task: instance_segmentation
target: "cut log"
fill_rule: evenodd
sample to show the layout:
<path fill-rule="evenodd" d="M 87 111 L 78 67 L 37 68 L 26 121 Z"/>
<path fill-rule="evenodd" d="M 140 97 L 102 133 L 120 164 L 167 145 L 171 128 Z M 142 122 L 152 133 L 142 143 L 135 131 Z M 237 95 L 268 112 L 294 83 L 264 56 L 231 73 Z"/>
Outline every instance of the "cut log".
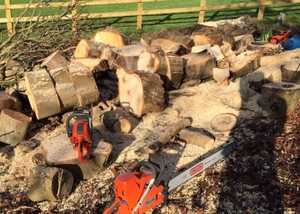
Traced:
<path fill-rule="evenodd" d="M 75 61 L 75 65 L 77 63 L 82 63 L 80 64 L 84 65 L 90 69 L 88 70 L 92 73 L 94 73 L 98 71 L 105 71 L 109 69 L 109 66 L 107 61 L 99 58 L 82 58 L 78 59 L 75 59 L 71 60 L 71 64 L 72 62 L 74 63 Z"/>
<path fill-rule="evenodd" d="M 69 63 L 66 59 L 67 58 L 63 57 L 60 51 L 56 51 L 50 55 L 46 58 L 44 59 L 41 65 L 43 68 L 44 66 L 46 67 L 48 71 L 53 70 L 62 69 L 66 69 Z"/>
<path fill-rule="evenodd" d="M 72 174 L 67 170 L 53 167 L 36 166 L 33 171 L 34 171 L 32 179 L 32 185 L 28 194 L 30 200 L 37 202 L 46 200 L 51 201 L 55 201 L 58 199 L 62 199 L 68 197 L 71 193 L 73 189 L 74 182 L 74 178 Z"/>
<path fill-rule="evenodd" d="M 231 62 L 230 63 L 230 70 L 234 78 L 239 77 L 240 77 L 253 72 L 260 67 L 261 64 L 260 63 L 261 56 L 260 52 L 246 52 L 242 54 L 241 54 L 236 57 L 235 61 Z"/>
<path fill-rule="evenodd" d="M 224 56 L 219 46 L 217 45 L 213 45 L 215 46 L 210 47 L 208 50 L 211 55 L 215 57 L 217 61 L 220 61 L 224 59 Z"/>
<path fill-rule="evenodd" d="M 146 113 L 151 112 L 156 112 L 160 111 L 165 107 L 166 103 L 165 96 L 165 92 L 163 87 L 163 83 L 158 74 L 147 73 L 137 72 L 128 73 L 123 69 L 121 68 L 117 70 L 117 74 L 119 82 L 119 94 L 121 105 L 126 108 L 129 108 L 132 113 L 139 117 Z"/>
<path fill-rule="evenodd" d="M 201 45 L 192 47 L 191 52 L 191 53 L 198 54 L 208 50 L 211 46 L 209 45 L 211 44 L 207 44 L 205 45 Z"/>
<path fill-rule="evenodd" d="M 217 68 L 213 68 L 213 77 L 216 82 L 220 84 L 222 84 L 228 82 L 229 76 L 230 78 L 230 73 L 229 69 L 223 69 Z"/>
<path fill-rule="evenodd" d="M 23 114 L 22 113 L 6 109 L 5 109 L 1 111 L 0 118 L 0 142 L 1 142 L 15 146 L 21 142 L 25 138 L 27 131 L 29 125 L 32 119 Z"/>
<path fill-rule="evenodd" d="M 60 68 L 58 69 L 49 71 L 50 74 L 55 83 L 55 88 L 60 102 L 61 108 L 62 111 L 69 110 L 79 105 L 78 100 L 76 96 L 75 87 L 68 71 L 66 68 Z"/>
<path fill-rule="evenodd" d="M 93 41 L 97 43 L 102 43 L 108 45 L 112 47 L 121 48 L 128 44 L 127 43 L 124 35 L 115 29 L 111 28 L 107 28 L 105 29 L 100 31 L 96 33 L 94 37 L 93 36 Z"/>
<path fill-rule="evenodd" d="M 263 66 L 280 65 L 291 59 L 291 58 L 300 57 L 300 49 L 294 49 L 296 50 L 289 51 L 285 51 L 282 53 L 277 55 L 271 56 L 265 56 L 261 58 L 261 65 Z"/>
<path fill-rule="evenodd" d="M 279 82 L 277 83 L 270 83 L 263 85 L 262 90 L 262 98 L 259 103 L 262 107 L 274 117 L 284 117 L 289 113 L 293 112 L 295 109 L 299 101 L 300 97 L 300 85 L 292 83 L 284 82 Z"/>
<path fill-rule="evenodd" d="M 131 45 L 118 49 L 114 50 L 114 51 L 117 56 L 115 59 L 115 63 L 119 66 L 125 69 L 130 71 L 134 71 L 138 69 L 138 61 L 140 56 L 143 52 L 148 51 L 145 49 L 147 48 L 142 45 Z"/>
<path fill-rule="evenodd" d="M 214 131 L 219 132 L 230 132 L 237 124 L 237 116 L 233 114 L 229 113 L 223 113 L 215 116 L 211 121 L 211 127 Z"/>
<path fill-rule="evenodd" d="M 214 57 L 207 53 L 204 53 L 200 54 L 190 54 L 183 57 L 187 60 L 185 70 L 186 73 L 184 81 L 195 80 L 200 79 L 198 80 L 211 78 L 213 75 L 213 68 L 216 67 L 216 62 Z"/>
<path fill-rule="evenodd" d="M 151 46 L 153 47 L 162 49 L 165 53 L 169 54 L 173 54 L 182 55 L 187 53 L 188 51 L 186 47 L 184 45 L 177 42 L 172 41 L 168 39 L 155 39 L 151 41 Z"/>
<path fill-rule="evenodd" d="M 130 113 L 124 110 L 125 109 L 118 108 L 118 109 L 111 111 L 105 112 L 103 118 L 103 122 L 106 128 L 111 131 L 114 132 L 124 133 L 128 134 L 129 133 L 138 125 L 139 121 L 140 120 Z"/>
<path fill-rule="evenodd" d="M 82 39 L 77 45 L 73 56 L 78 59 L 81 58 L 87 58 L 92 56 L 93 54 L 93 48 L 95 51 L 95 47 L 94 49 L 92 42 L 84 39 Z"/>
<path fill-rule="evenodd" d="M 281 66 L 282 76 L 282 80 L 286 82 L 291 82 L 299 84 L 300 82 L 300 56 L 299 58 L 297 57 L 298 58 L 293 58 L 288 61 L 282 65 Z"/>
<path fill-rule="evenodd" d="M 38 119 L 42 119 L 56 114 L 61 112 L 60 103 L 52 80 L 46 70 L 37 70 L 33 72 L 25 72 L 25 79 L 26 93 L 28 97 L 30 104 Z"/>
<path fill-rule="evenodd" d="M 21 102 L 15 97 L 12 96 L 4 92 L 0 92 L 0 112 L 4 109 L 9 109 L 19 111 L 21 110 L 22 106 Z"/>
<path fill-rule="evenodd" d="M 191 144 L 199 146 L 205 149 L 206 148 L 208 147 L 211 148 L 213 143 L 214 143 L 215 139 L 213 135 L 207 131 L 203 129 L 193 127 L 189 127 L 180 131 L 178 135 L 179 135 L 179 140 L 182 141 L 183 141 L 188 144 Z"/>
<path fill-rule="evenodd" d="M 250 45 L 254 42 L 254 38 L 252 34 L 245 34 L 247 35 L 243 35 L 234 37 L 235 44 L 235 48 L 237 51 L 237 53 L 241 53 L 247 50 Z"/>
<path fill-rule="evenodd" d="M 90 73 L 89 68 L 82 64 L 78 62 L 73 61 L 69 66 L 69 70 L 75 89 L 78 100 L 80 106 L 85 106 L 90 105 L 96 103 L 99 99 L 100 94 L 98 89 L 94 78 L 92 74 Z"/>
<path fill-rule="evenodd" d="M 159 57 L 155 54 L 151 53 L 147 51 L 144 51 L 139 57 L 137 64 L 137 70 L 140 71 L 152 73 L 158 72 L 160 64 Z"/>
<path fill-rule="evenodd" d="M 166 89 L 170 90 L 171 89 L 178 89 L 183 81 L 184 75 L 185 59 L 176 55 L 166 55 L 163 53 L 159 55 L 160 67 L 158 71 L 158 72 L 162 77 L 163 81 L 164 79 Z"/>

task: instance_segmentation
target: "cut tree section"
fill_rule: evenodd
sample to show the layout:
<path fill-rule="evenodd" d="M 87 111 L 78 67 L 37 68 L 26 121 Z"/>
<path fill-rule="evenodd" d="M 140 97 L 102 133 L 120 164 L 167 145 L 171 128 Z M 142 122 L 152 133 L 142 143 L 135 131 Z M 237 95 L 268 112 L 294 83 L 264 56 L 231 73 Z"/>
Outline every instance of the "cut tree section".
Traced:
<path fill-rule="evenodd" d="M 130 108 L 128 109 L 137 116 L 140 117 L 144 114 L 150 112 L 158 112 L 162 110 L 166 105 L 165 98 L 165 92 L 163 87 L 163 83 L 158 74 L 135 72 L 127 73 L 124 68 L 117 69 L 117 74 L 119 82 L 119 94 L 121 105 L 126 108 Z"/>
<path fill-rule="evenodd" d="M 56 114 L 61 112 L 60 102 L 58 97 L 52 80 L 46 70 L 37 70 L 33 72 L 25 72 L 25 79 L 26 93 L 28 97 L 30 104 L 38 119 L 42 119 Z"/>
<path fill-rule="evenodd" d="M 66 59 L 67 58 L 63 57 L 60 51 L 56 51 L 50 55 L 46 58 L 44 60 L 41 65 L 43 68 L 44 66 L 46 67 L 48 71 L 53 70 L 64 68 L 68 68 L 67 67 L 69 63 Z"/>
<path fill-rule="evenodd" d="M 89 68 L 79 62 L 73 61 L 69 66 L 69 70 L 75 89 L 79 104 L 80 107 L 90 105 L 97 102 L 99 99 L 100 94 L 98 89 L 94 78 L 92 74 L 90 73 Z"/>
<path fill-rule="evenodd" d="M 100 31 L 96 33 L 93 39 L 94 42 L 98 43 L 102 43 L 113 47 L 120 48 L 121 48 L 128 44 L 125 43 L 127 43 L 124 35 L 115 29 L 111 28 L 107 28 L 105 29 Z"/>

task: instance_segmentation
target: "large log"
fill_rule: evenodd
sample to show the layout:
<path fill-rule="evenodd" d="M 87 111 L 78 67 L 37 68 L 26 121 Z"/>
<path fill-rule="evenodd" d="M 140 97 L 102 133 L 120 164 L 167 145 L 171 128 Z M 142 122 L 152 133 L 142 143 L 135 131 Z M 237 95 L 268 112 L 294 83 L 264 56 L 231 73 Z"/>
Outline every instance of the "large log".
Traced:
<path fill-rule="evenodd" d="M 213 76 L 213 68 L 216 67 L 216 62 L 214 57 L 207 53 L 202 53 L 200 54 L 190 54 L 183 57 L 187 60 L 185 70 L 186 73 L 184 82 L 185 81 L 194 80 L 200 79 L 198 80 L 210 78 Z"/>
<path fill-rule="evenodd" d="M 25 79 L 26 93 L 28 97 L 30 104 L 38 119 L 42 119 L 56 114 L 61 112 L 60 103 L 52 80 L 46 70 L 37 70 L 33 72 L 25 72 Z"/>
<path fill-rule="evenodd" d="M 121 33 L 115 29 L 111 28 L 107 28 L 105 29 L 100 31 L 96 33 L 94 37 L 93 36 L 93 41 L 99 44 L 100 43 L 102 43 L 113 47 L 120 48 L 121 48 L 128 44 L 127 43 L 125 36 Z"/>
<path fill-rule="evenodd" d="M 69 63 L 66 59 L 67 58 L 63 57 L 60 51 L 56 51 L 50 55 L 46 58 L 44 59 L 41 65 L 46 67 L 48 71 L 52 70 L 63 69 L 67 68 L 67 67 Z"/>
<path fill-rule="evenodd" d="M 85 106 L 96 103 L 99 99 L 100 94 L 98 89 L 94 78 L 92 74 L 90 73 L 89 68 L 79 62 L 73 61 L 69 66 L 69 70 L 71 77 L 72 80 L 75 87 L 76 94 L 80 106 Z"/>
<path fill-rule="evenodd" d="M 1 142 L 15 146 L 21 142 L 25 138 L 27 131 L 29 125 L 32 119 L 23 114 L 22 113 L 6 109 L 5 109 L 1 111 L 0 118 L 0 142 Z"/>
<path fill-rule="evenodd" d="M 62 111 L 74 108 L 74 107 L 78 106 L 78 100 L 76 96 L 75 89 L 75 87 L 68 71 L 66 68 L 60 68 L 53 70 L 53 69 L 49 71 L 50 74 L 55 83 L 55 88 L 60 102 L 61 108 Z"/>
<path fill-rule="evenodd" d="M 178 89 L 180 86 L 183 80 L 184 76 L 185 59 L 176 55 L 166 55 L 162 52 L 159 56 L 160 66 L 158 72 L 161 75 L 167 89 Z"/>
<path fill-rule="evenodd" d="M 138 44 L 139 45 L 129 45 L 119 49 L 115 49 L 114 52 L 116 55 L 115 59 L 115 63 L 119 66 L 122 67 L 127 70 L 134 71 L 138 69 L 138 61 L 141 54 L 146 51 L 146 47 Z"/>
<path fill-rule="evenodd" d="M 34 172 L 32 178 L 32 184 L 29 191 L 28 195 L 31 200 L 36 202 L 48 200 L 51 201 L 56 201 L 57 199 L 61 199 L 65 198 L 69 196 L 73 188 L 74 182 L 74 178 L 72 174 L 67 170 L 54 167 L 50 167 L 38 166 L 33 169 Z"/>
<path fill-rule="evenodd" d="M 127 72 L 122 68 L 117 69 L 117 74 L 119 82 L 119 94 L 121 105 L 126 108 L 129 108 L 132 113 L 139 117 L 146 113 L 151 112 L 156 112 L 161 111 L 165 107 L 166 103 L 165 96 L 165 92 L 163 87 L 163 83 L 158 74 L 147 73 L 139 72 Z"/>

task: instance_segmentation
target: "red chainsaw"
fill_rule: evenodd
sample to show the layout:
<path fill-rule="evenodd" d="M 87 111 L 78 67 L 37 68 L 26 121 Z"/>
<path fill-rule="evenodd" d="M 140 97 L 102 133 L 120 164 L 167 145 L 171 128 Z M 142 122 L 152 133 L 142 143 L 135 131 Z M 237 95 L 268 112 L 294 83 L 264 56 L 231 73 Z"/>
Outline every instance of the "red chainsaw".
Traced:
<path fill-rule="evenodd" d="M 91 153 L 92 137 L 93 128 L 92 121 L 92 116 L 90 111 L 85 109 L 82 109 L 78 108 L 73 111 L 68 117 L 66 122 L 66 126 L 67 134 L 71 142 L 72 143 L 77 156 L 80 162 L 82 162 L 86 159 L 90 157 Z"/>
<path fill-rule="evenodd" d="M 223 159 L 233 151 L 234 147 L 234 143 L 230 143 L 201 159 L 194 162 L 191 167 L 169 180 L 164 180 L 162 175 L 163 171 L 162 167 L 150 161 L 141 163 L 138 171 L 129 173 L 122 174 L 116 177 L 114 184 L 115 199 L 111 206 L 104 211 L 104 214 L 109 214 L 113 213 L 122 214 L 143 214 L 157 207 L 166 201 L 168 194 L 175 189 L 202 172 L 209 167 L 213 165 L 217 162 Z"/>

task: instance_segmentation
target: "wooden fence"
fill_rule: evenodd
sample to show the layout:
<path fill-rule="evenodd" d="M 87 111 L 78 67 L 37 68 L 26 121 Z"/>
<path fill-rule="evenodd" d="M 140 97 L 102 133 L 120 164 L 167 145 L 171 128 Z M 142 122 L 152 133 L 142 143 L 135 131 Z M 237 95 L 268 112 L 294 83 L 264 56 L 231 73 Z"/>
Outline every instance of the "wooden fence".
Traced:
<path fill-rule="evenodd" d="M 199 0 L 199 6 L 197 7 L 172 8 L 168 9 L 157 9 L 145 10 L 143 4 L 147 2 L 161 2 L 167 0 L 84 0 L 71 0 L 68 2 L 52 2 L 45 4 L 38 3 L 24 4 L 11 4 L 10 0 L 4 0 L 4 5 L 0 5 L 0 11 L 5 11 L 5 18 L 0 18 L 0 23 L 6 23 L 8 33 L 14 33 L 14 24 L 17 20 L 18 22 L 37 21 L 40 17 L 36 16 L 30 17 L 12 17 L 12 10 L 17 9 L 36 9 L 45 7 L 50 8 L 70 8 L 70 12 L 66 16 L 60 17 L 64 20 L 73 20 L 72 28 L 75 32 L 76 28 L 77 20 L 73 17 L 77 16 L 77 6 L 93 6 L 117 4 L 128 4 L 133 3 L 137 4 L 136 11 L 114 12 L 91 13 L 79 14 L 88 18 L 93 19 L 102 18 L 121 17 L 137 16 L 136 26 L 138 30 L 142 29 L 143 21 L 143 16 L 152 15 L 187 13 L 197 12 L 199 15 L 198 22 L 200 23 L 204 22 L 205 18 L 205 11 L 219 11 L 233 9 L 238 9 L 257 8 L 258 10 L 257 18 L 261 20 L 264 16 L 264 11 L 266 6 L 274 4 L 273 1 L 257 0 L 257 2 L 250 2 L 229 4 L 211 5 L 207 4 L 207 0 Z M 46 19 L 52 19 L 59 16 L 54 15 L 52 16 L 46 16 L 42 18 Z M 300 0 L 292 1 L 299 4 Z M 282 3 L 279 5 L 286 4 L 288 3 Z"/>

